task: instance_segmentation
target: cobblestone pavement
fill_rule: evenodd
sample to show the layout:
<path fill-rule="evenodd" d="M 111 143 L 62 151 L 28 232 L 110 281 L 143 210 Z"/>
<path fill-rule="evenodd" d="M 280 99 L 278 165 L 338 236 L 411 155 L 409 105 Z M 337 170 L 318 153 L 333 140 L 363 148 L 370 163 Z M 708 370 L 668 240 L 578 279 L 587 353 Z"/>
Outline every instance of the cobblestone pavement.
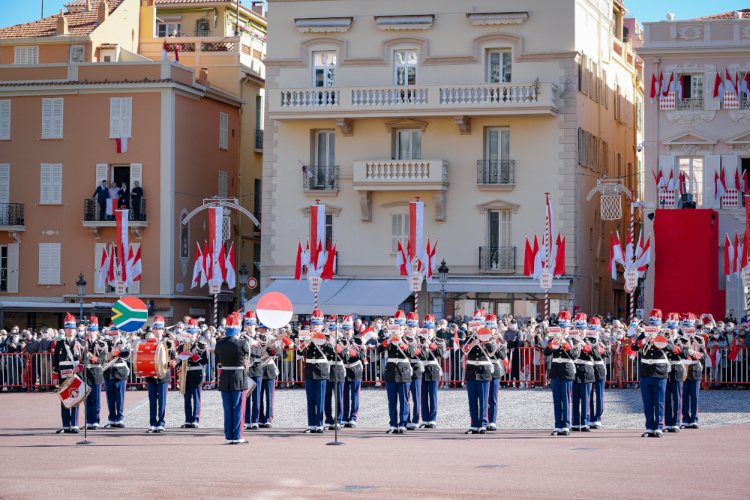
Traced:
<path fill-rule="evenodd" d="M 547 429 L 553 426 L 552 397 L 550 389 L 501 389 L 499 410 L 498 427 L 508 429 Z M 700 416 L 702 426 L 710 427 L 750 422 L 750 391 L 701 391 Z M 636 389 L 607 390 L 605 396 L 604 427 L 610 429 L 641 429 L 644 425 L 640 392 Z M 276 389 L 274 409 L 274 426 L 282 428 L 304 428 L 306 424 L 306 399 L 303 389 Z M 452 389 L 438 391 L 438 427 L 443 428 L 463 429 L 468 426 L 468 404 L 465 390 Z M 358 425 L 365 428 L 387 428 L 388 424 L 386 393 L 383 389 L 362 389 Z M 223 414 L 220 393 L 214 390 L 203 390 L 201 420 L 202 427 L 221 428 L 223 424 Z M 176 391 L 169 391 L 167 406 L 167 427 L 179 427 L 184 421 L 184 405 L 181 395 Z M 133 405 L 128 404 L 129 409 L 126 418 L 131 427 L 148 427 L 148 400 L 145 399 Z"/>

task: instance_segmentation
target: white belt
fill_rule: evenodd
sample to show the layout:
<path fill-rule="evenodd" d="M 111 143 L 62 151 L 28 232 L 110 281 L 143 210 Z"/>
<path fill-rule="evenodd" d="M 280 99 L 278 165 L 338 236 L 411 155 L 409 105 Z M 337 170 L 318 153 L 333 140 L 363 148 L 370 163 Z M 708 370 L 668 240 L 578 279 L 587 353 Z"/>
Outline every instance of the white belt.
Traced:
<path fill-rule="evenodd" d="M 338 366 L 343 366 L 346 364 L 341 360 L 337 360 L 332 363 Z"/>
<path fill-rule="evenodd" d="M 88 369 L 99 368 L 101 368 L 101 365 L 97 364 L 92 364 L 94 365 L 88 364 L 84 366 Z"/>
<path fill-rule="evenodd" d="M 59 365 L 71 365 L 75 363 L 71 361 L 70 361 L 61 361 L 60 360 Z"/>
<path fill-rule="evenodd" d="M 552 358 L 552 362 L 555 363 L 573 363 L 575 362 L 571 359 L 565 358 Z"/>
<path fill-rule="evenodd" d="M 669 361 L 665 359 L 641 359 L 642 364 L 653 365 L 659 365 L 663 364 L 664 365 L 668 365 Z"/>
<path fill-rule="evenodd" d="M 224 371 L 240 370 L 244 370 L 246 368 L 243 366 L 225 366 L 227 367 L 221 366 L 220 369 Z"/>
<path fill-rule="evenodd" d="M 407 363 L 411 362 L 407 359 L 397 358 L 391 359 L 393 358 L 390 358 L 386 361 L 389 363 Z"/>
<path fill-rule="evenodd" d="M 361 365 L 361 361 L 359 360 L 355 361 L 357 362 L 347 364 L 345 365 L 347 369 L 348 368 L 353 368 L 357 366 Z"/>
<path fill-rule="evenodd" d="M 604 366 L 605 364 L 606 363 L 602 360 L 596 360 L 598 361 L 594 361 L 595 366 L 596 365 L 600 365 Z"/>
<path fill-rule="evenodd" d="M 119 361 L 112 365 L 113 366 L 129 366 L 123 361 Z"/>
<path fill-rule="evenodd" d="M 593 365 L 593 362 L 588 360 L 583 360 L 578 359 L 574 360 L 574 363 L 578 365 Z"/>
<path fill-rule="evenodd" d="M 481 361 L 467 360 L 467 365 L 478 366 L 488 366 L 492 364 L 490 361 Z"/>
<path fill-rule="evenodd" d="M 328 363 L 328 360 L 323 358 L 308 358 L 310 359 L 305 359 L 305 362 L 309 364 L 315 364 Z"/>
<path fill-rule="evenodd" d="M 699 364 L 701 363 L 697 360 L 682 360 L 682 364 L 686 366 Z"/>
<path fill-rule="evenodd" d="M 201 366 L 192 366 L 187 368 L 187 371 L 202 371 L 203 369 L 203 367 Z"/>
<path fill-rule="evenodd" d="M 434 365 L 439 366 L 439 364 L 437 360 L 429 360 L 424 362 L 425 365 Z"/>

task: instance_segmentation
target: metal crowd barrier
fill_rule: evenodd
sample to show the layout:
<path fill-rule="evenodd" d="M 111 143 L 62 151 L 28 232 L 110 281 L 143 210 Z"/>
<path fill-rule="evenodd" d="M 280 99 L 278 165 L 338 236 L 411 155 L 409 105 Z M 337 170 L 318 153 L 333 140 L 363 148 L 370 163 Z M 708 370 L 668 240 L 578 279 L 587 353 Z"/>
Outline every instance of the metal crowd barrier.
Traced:
<path fill-rule="evenodd" d="M 52 379 L 52 353 L 0 353 L 0 391 L 50 390 L 53 386 Z M 746 347 L 736 348 L 726 347 L 704 358 L 702 383 L 705 388 L 728 386 L 750 386 L 750 354 Z M 548 385 L 548 361 L 539 347 L 518 347 L 510 350 L 507 373 L 501 380 L 503 386 L 526 388 L 541 387 Z M 619 347 L 614 350 L 607 364 L 607 387 L 612 388 L 634 388 L 638 386 L 639 376 L 639 356 L 626 348 Z M 278 370 L 277 387 L 282 388 L 300 387 L 304 385 L 304 362 L 294 349 L 287 349 L 276 360 Z M 449 349 L 440 360 L 442 371 L 440 388 L 462 388 L 465 374 L 464 354 L 461 350 Z M 385 355 L 377 353 L 375 346 L 368 346 L 366 359 L 363 365 L 363 386 L 382 387 L 386 362 Z M 209 362 L 204 369 L 204 389 L 216 389 L 218 372 L 213 351 L 208 351 Z M 132 367 L 127 386 L 134 389 L 145 389 L 146 381 L 134 375 Z M 178 374 L 176 369 L 171 369 L 170 389 L 178 389 Z"/>

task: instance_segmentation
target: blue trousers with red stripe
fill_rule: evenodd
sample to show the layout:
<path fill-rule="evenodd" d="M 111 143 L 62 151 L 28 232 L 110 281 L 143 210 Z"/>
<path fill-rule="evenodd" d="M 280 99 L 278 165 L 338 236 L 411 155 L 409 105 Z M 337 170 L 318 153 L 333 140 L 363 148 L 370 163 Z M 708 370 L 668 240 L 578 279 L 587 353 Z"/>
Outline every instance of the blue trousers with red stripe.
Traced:
<path fill-rule="evenodd" d="M 572 400 L 573 404 L 572 419 L 572 425 L 579 428 L 588 424 L 589 399 L 591 390 L 591 383 L 580 383 L 574 382 L 572 386 Z"/>
<path fill-rule="evenodd" d="M 679 426 L 681 422 L 683 381 L 681 380 L 668 380 L 666 386 L 664 424 L 665 426 L 670 427 Z"/>
<path fill-rule="evenodd" d="M 551 387 L 553 395 L 553 401 L 555 425 L 555 429 L 570 429 L 570 423 L 571 394 L 573 382 L 569 380 L 557 379 L 553 378 L 551 382 Z"/>
<path fill-rule="evenodd" d="M 224 414 L 224 425 L 225 439 L 231 441 L 239 441 L 242 437 L 242 414 L 244 402 L 244 391 L 240 390 L 232 391 L 221 391 Z"/>
<path fill-rule="evenodd" d="M 200 418 L 201 396 L 201 383 L 192 386 L 188 385 L 185 387 L 184 400 L 185 422 L 190 424 L 199 423 Z"/>
<path fill-rule="evenodd" d="M 470 426 L 472 429 L 487 428 L 487 404 L 490 381 L 472 380 L 467 380 L 466 384 L 469 403 L 469 408 L 471 424 Z"/>
<path fill-rule="evenodd" d="M 259 421 L 261 424 L 272 423 L 273 419 L 274 408 L 273 406 L 276 381 L 275 379 L 262 379 L 260 390 L 260 406 Z"/>

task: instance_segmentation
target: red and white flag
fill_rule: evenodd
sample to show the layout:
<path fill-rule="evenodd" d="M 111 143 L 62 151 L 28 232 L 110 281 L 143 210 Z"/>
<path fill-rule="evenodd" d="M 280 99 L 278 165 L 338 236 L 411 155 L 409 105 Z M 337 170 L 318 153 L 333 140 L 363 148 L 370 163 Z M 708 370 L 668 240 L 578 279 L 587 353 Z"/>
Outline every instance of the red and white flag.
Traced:
<path fill-rule="evenodd" d="M 424 268 L 424 253 L 422 245 L 423 239 L 423 221 L 424 203 L 418 200 L 410 202 L 409 209 L 409 220 L 410 224 L 409 231 L 409 243 L 408 248 L 410 261 L 413 261 L 414 257 L 418 258 Z"/>
<path fill-rule="evenodd" d="M 310 264 L 315 272 L 319 275 L 325 262 L 321 258 L 322 249 L 325 247 L 326 232 L 325 231 L 325 204 L 315 204 L 311 206 L 310 213 Z"/>
<path fill-rule="evenodd" d="M 674 73 L 671 73 L 668 81 L 666 82 L 662 81 L 662 94 L 665 98 L 666 97 L 668 96 L 669 92 L 674 90 Z"/>
<path fill-rule="evenodd" d="M 615 280 L 617 279 L 617 263 L 622 264 L 624 267 L 625 265 L 622 248 L 618 232 L 611 233 L 610 251 L 609 270 L 611 274 L 612 279 Z"/>
<path fill-rule="evenodd" d="M 721 77 L 720 72 L 717 72 L 715 78 L 713 92 L 713 97 L 716 98 L 723 99 L 724 95 L 724 86 L 723 81 Z"/>
<path fill-rule="evenodd" d="M 740 83 L 740 93 L 744 93 L 747 99 L 750 99 L 750 72 L 746 72 Z"/>
<path fill-rule="evenodd" d="M 732 78 L 729 73 L 728 69 L 725 69 L 725 82 L 724 80 L 725 91 L 733 93 L 737 93 L 737 91 L 734 80 Z"/>
<path fill-rule="evenodd" d="M 108 245 L 105 245 L 102 251 L 101 259 L 100 264 L 97 275 L 97 288 L 104 289 L 109 282 L 109 277 L 111 258 L 110 252 L 108 250 Z"/>
<path fill-rule="evenodd" d="M 118 267 L 117 272 L 119 280 L 127 286 L 132 283 L 128 270 L 128 252 L 129 248 L 128 221 L 128 209 L 118 209 L 115 213 L 116 218 L 117 250 L 117 255 Z"/>
<path fill-rule="evenodd" d="M 667 189 L 672 192 L 675 188 L 674 183 L 674 170 L 670 168 L 669 177 L 669 178 L 667 182 Z"/>
<path fill-rule="evenodd" d="M 121 136 L 116 138 L 116 143 L 117 153 L 121 153 L 119 154 L 126 153 L 128 150 L 128 137 L 125 135 L 121 135 Z"/>
<path fill-rule="evenodd" d="M 650 100 L 652 103 L 655 101 L 658 91 L 657 89 L 658 83 L 657 79 L 656 74 L 652 74 L 651 84 L 650 89 Z"/>
<path fill-rule="evenodd" d="M 205 273 L 204 260 L 200 245 L 196 241 L 196 250 L 195 259 L 192 278 L 191 289 L 199 286 L 204 286 L 207 282 Z"/>
<path fill-rule="evenodd" d="M 298 242 L 298 247 L 297 254 L 295 262 L 295 280 L 300 280 L 302 275 L 302 247 L 300 242 Z"/>
<path fill-rule="evenodd" d="M 665 182 L 663 174 L 660 168 L 659 170 L 658 168 L 657 173 L 652 172 L 657 188 L 658 189 L 660 189 L 664 187 Z"/>
<path fill-rule="evenodd" d="M 233 244 L 231 242 L 229 250 L 226 255 L 225 262 L 225 281 L 229 289 L 234 289 L 236 285 L 235 257 L 235 255 Z"/>
<path fill-rule="evenodd" d="M 128 268 L 128 275 L 131 283 L 141 280 L 142 272 L 142 265 L 140 245 L 134 253 L 132 244 L 129 251 Z"/>
<path fill-rule="evenodd" d="M 733 272 L 733 265 L 736 261 L 733 244 L 728 234 L 725 233 L 724 260 L 724 273 L 728 279 Z"/>
<path fill-rule="evenodd" d="M 220 260 L 223 253 L 223 207 L 209 207 L 209 235 L 210 255 L 207 256 L 208 262 L 207 268 L 209 277 L 208 282 L 212 285 L 221 285 L 224 279 L 224 273 L 222 267 L 226 264 Z"/>
<path fill-rule="evenodd" d="M 742 192 L 742 182 L 740 176 L 740 168 L 742 167 L 738 167 L 735 171 L 734 179 L 735 185 L 735 189 L 736 189 L 740 192 Z"/>
<path fill-rule="evenodd" d="M 398 270 L 401 276 L 407 276 L 410 274 L 408 270 L 410 265 L 407 261 L 407 258 L 400 239 L 397 244 L 397 252 L 396 265 Z"/>

